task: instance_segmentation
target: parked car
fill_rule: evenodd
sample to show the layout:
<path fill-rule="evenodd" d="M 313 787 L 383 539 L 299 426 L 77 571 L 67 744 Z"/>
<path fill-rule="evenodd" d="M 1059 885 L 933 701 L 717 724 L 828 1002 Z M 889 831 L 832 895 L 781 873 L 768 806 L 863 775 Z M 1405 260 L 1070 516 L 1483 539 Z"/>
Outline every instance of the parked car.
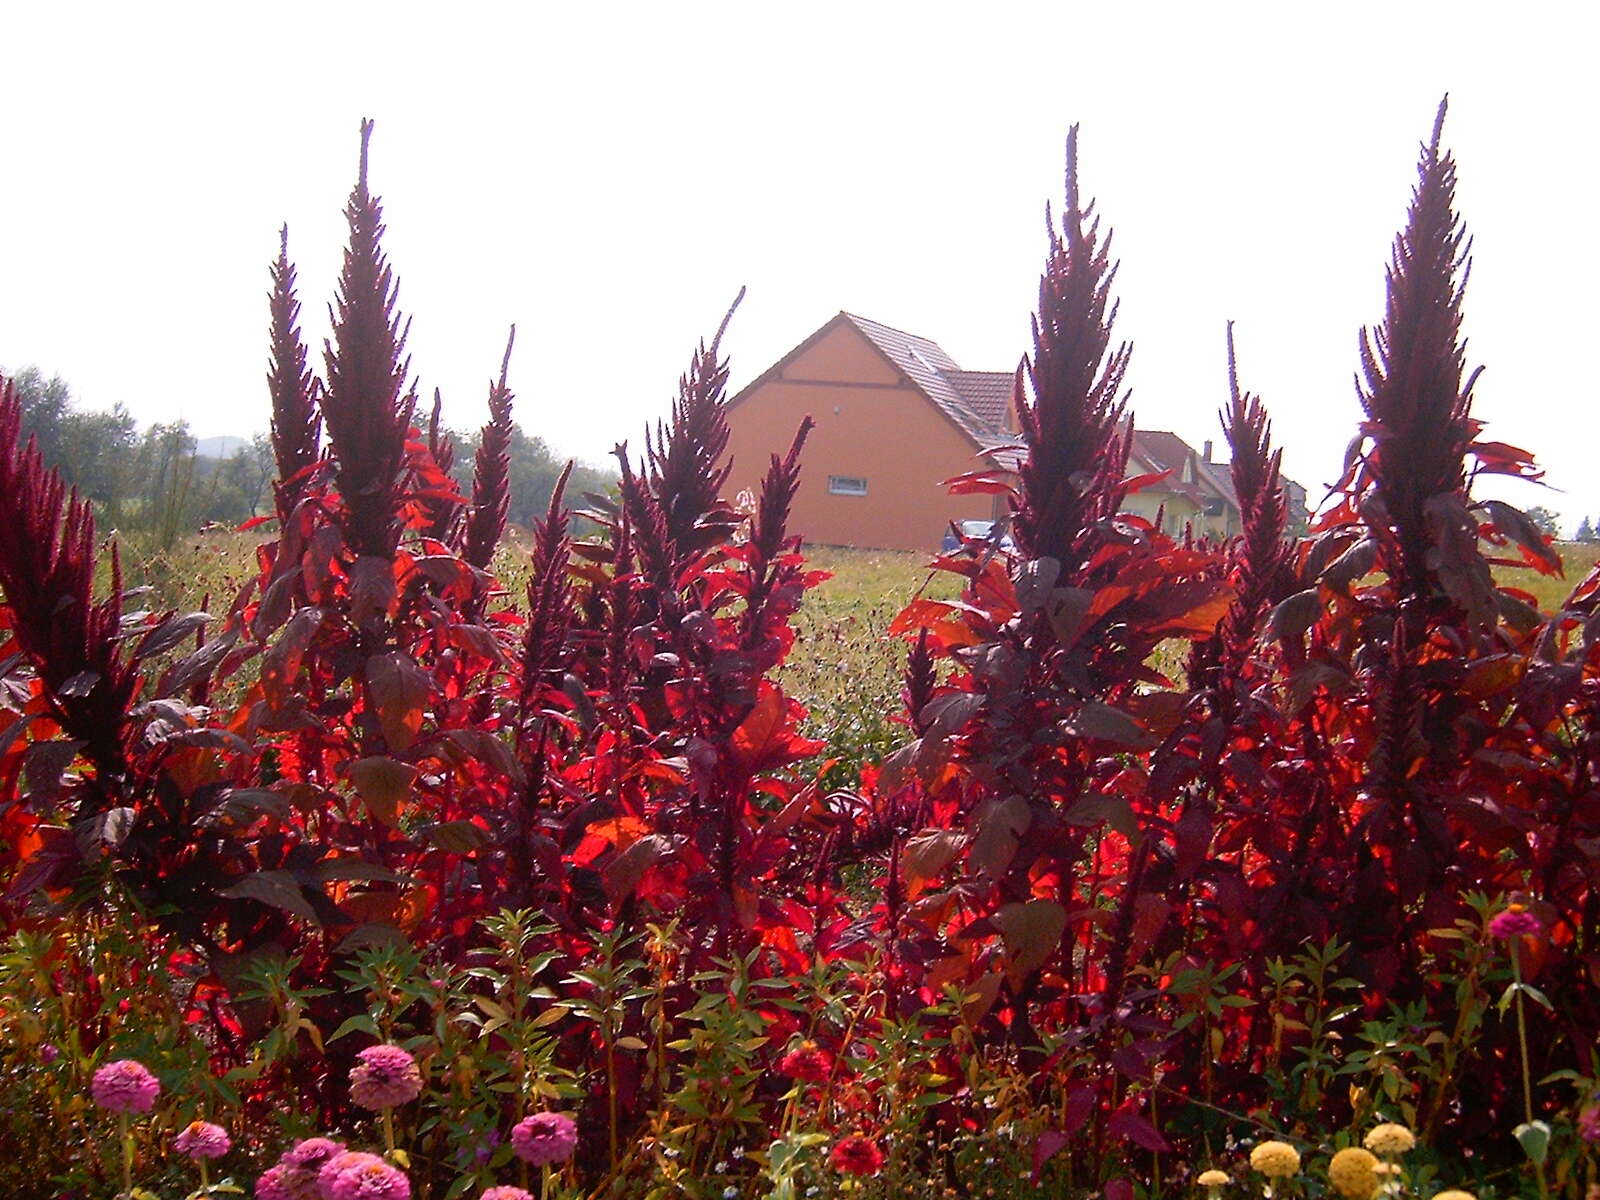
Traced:
<path fill-rule="evenodd" d="M 964 544 L 988 542 L 993 540 L 996 522 L 989 520 L 964 520 L 952 523 L 943 538 L 940 549 L 941 553 L 950 553 L 961 549 Z M 1017 548 L 1009 532 L 1003 532 L 997 544 L 999 548 L 1010 553 Z"/>

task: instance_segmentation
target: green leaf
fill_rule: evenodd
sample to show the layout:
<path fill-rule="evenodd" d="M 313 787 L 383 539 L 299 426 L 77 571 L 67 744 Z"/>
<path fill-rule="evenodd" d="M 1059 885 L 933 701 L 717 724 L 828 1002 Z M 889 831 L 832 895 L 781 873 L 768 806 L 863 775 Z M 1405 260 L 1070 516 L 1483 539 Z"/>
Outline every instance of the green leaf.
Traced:
<path fill-rule="evenodd" d="M 1542 1120 L 1518 1125 L 1513 1132 L 1530 1160 L 1537 1165 L 1542 1166 L 1546 1159 L 1551 1133 L 1551 1126 Z"/>
<path fill-rule="evenodd" d="M 1548 1011 L 1554 1013 L 1553 1005 L 1546 995 L 1539 989 L 1527 984 L 1522 984 L 1520 989 L 1532 1000 Z"/>
<path fill-rule="evenodd" d="M 358 1014 L 345 1020 L 328 1040 L 332 1041 L 337 1040 L 350 1033 L 359 1031 L 368 1033 L 376 1037 L 381 1037 L 380 1031 L 372 1017 L 367 1014 Z"/>

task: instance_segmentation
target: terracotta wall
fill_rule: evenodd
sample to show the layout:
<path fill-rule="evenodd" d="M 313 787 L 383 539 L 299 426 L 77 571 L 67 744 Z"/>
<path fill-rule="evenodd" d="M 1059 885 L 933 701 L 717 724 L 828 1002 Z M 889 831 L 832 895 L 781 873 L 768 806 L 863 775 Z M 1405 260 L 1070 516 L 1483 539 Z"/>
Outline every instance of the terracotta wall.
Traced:
<path fill-rule="evenodd" d="M 809 413 L 817 423 L 804 450 L 802 479 L 789 526 L 811 543 L 865 546 L 928 552 L 936 550 L 951 519 L 991 519 L 994 499 L 986 495 L 951 497 L 940 486 L 941 480 L 985 466 L 970 440 L 853 329 L 841 323 L 782 368 L 781 375 L 748 390 L 730 412 L 732 472 L 727 490 L 756 492 L 772 454 L 786 451 L 802 418 Z M 866 495 L 840 495 L 829 491 L 829 476 L 866 479 Z"/>

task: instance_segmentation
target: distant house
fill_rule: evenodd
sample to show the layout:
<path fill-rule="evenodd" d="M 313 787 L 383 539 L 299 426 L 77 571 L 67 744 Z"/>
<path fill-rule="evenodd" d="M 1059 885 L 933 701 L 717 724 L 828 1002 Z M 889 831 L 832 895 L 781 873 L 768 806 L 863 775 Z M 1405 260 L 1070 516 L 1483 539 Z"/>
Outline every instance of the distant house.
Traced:
<path fill-rule="evenodd" d="M 953 521 L 993 519 L 1003 514 L 1003 498 L 986 495 L 949 496 L 942 481 L 970 471 L 1016 466 L 1013 373 L 962 370 L 936 342 L 842 311 L 744 388 L 730 401 L 731 490 L 754 492 L 772 454 L 785 451 L 801 418 L 809 413 L 817 423 L 805 450 L 801 482 L 789 526 L 814 543 L 932 551 Z M 1198 533 L 1226 536 L 1239 530 L 1238 506 L 1227 467 L 1211 461 L 1210 442 L 1200 454 L 1172 432 L 1135 431 L 1129 474 L 1169 473 L 1164 480 L 1129 497 L 1127 508 L 1178 533 L 1188 524 Z"/>

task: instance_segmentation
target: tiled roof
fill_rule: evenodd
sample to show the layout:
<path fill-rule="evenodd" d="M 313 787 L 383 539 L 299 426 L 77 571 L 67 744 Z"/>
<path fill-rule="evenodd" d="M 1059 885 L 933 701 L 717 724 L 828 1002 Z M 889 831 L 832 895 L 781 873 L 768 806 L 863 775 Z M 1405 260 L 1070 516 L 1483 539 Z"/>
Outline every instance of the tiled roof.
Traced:
<path fill-rule="evenodd" d="M 976 412 L 950 379 L 950 375 L 986 375 L 990 373 L 963 372 L 944 350 L 931 340 L 849 313 L 841 313 L 980 447 L 1003 439 L 1003 432 Z"/>
<path fill-rule="evenodd" d="M 988 427 L 998 432 L 1004 432 L 1007 426 L 1013 393 L 1014 375 L 1006 372 L 947 370 L 942 372 L 972 412 Z"/>
<path fill-rule="evenodd" d="M 1208 463 L 1202 459 L 1198 461 L 1199 471 L 1211 484 L 1219 492 L 1225 497 L 1232 506 L 1238 508 L 1238 500 L 1234 485 L 1230 465 L 1213 462 Z"/>

